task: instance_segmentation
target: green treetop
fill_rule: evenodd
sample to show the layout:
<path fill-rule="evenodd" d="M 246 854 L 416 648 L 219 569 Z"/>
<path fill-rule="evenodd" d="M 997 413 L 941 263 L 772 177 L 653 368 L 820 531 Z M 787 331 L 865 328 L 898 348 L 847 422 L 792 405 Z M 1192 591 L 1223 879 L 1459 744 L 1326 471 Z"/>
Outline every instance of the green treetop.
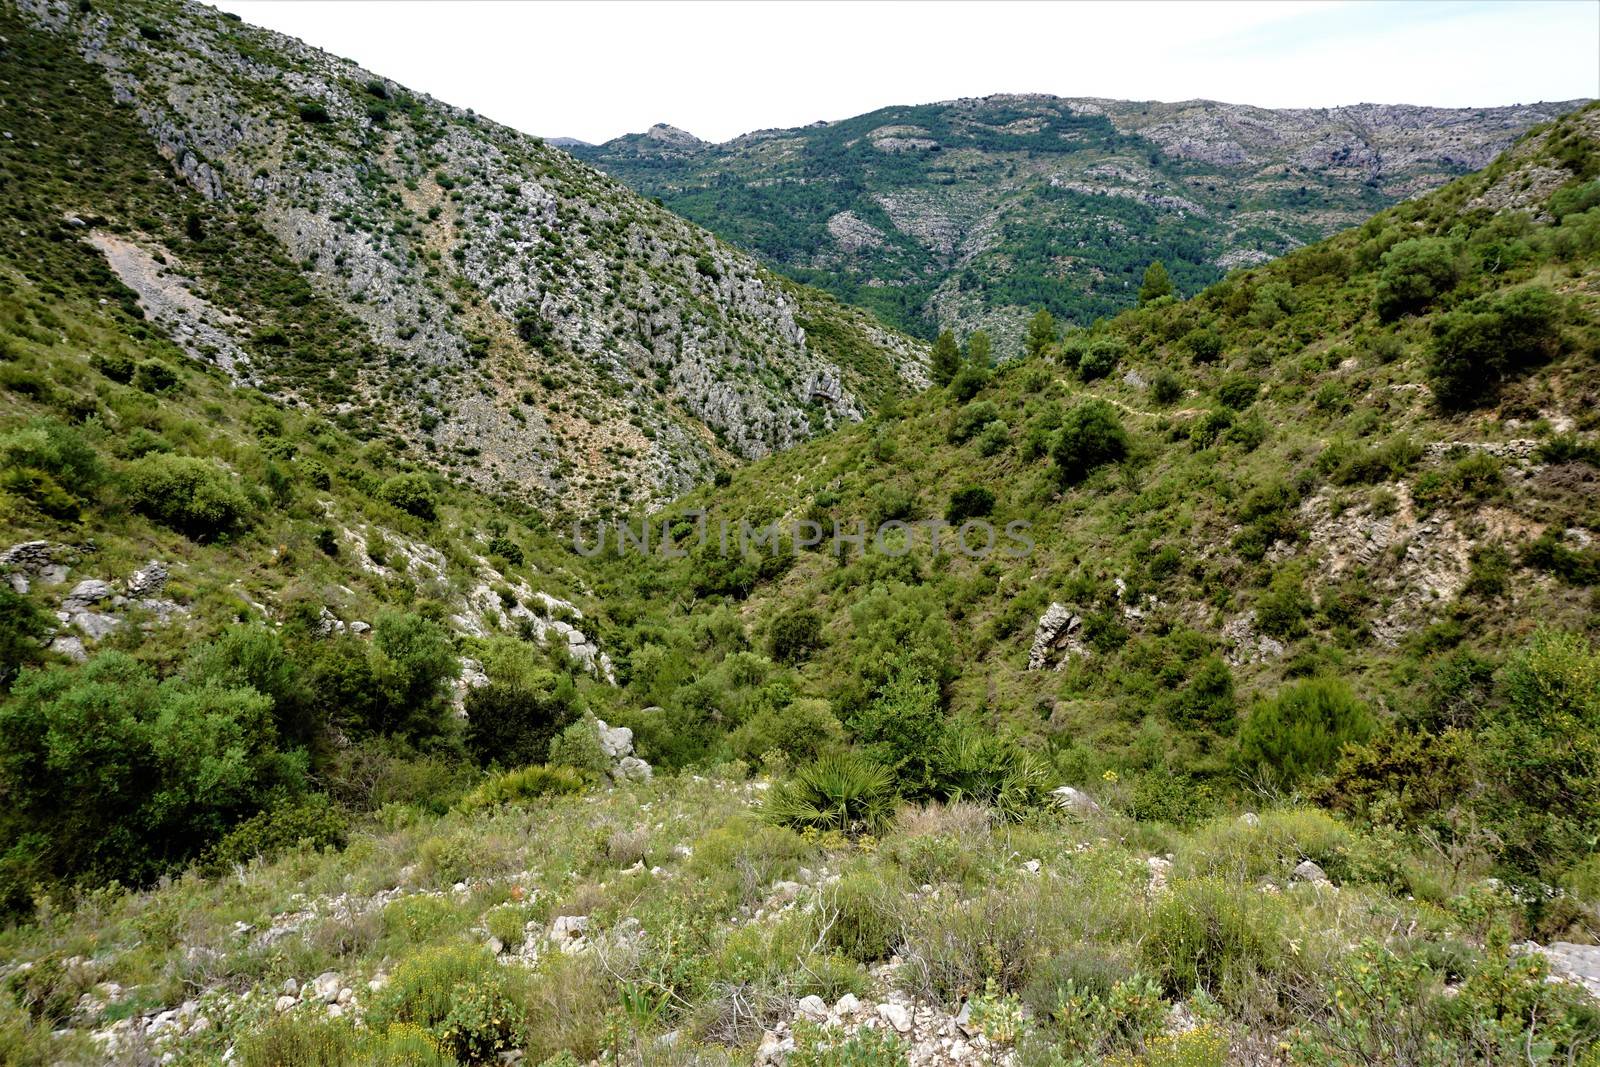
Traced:
<path fill-rule="evenodd" d="M 1163 297 L 1174 295 L 1174 289 L 1170 276 L 1161 261 L 1155 260 L 1150 263 L 1144 274 L 1139 296 L 1139 305 L 1143 306 Z"/>

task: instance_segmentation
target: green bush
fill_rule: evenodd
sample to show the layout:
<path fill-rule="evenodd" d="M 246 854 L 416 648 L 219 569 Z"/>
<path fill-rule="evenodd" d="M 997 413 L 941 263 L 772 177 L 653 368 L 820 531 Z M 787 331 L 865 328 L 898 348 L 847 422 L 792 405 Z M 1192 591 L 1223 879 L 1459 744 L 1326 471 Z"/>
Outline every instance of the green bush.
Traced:
<path fill-rule="evenodd" d="M 333 807 L 326 795 L 316 793 L 267 809 L 245 820 L 214 845 L 207 856 L 206 866 L 215 871 L 224 870 L 260 857 L 270 860 L 288 849 L 304 846 L 319 850 L 344 848 L 348 834 L 348 823 L 343 813 Z"/>
<path fill-rule="evenodd" d="M 545 762 L 549 758 L 551 741 L 578 717 L 580 711 L 577 692 L 570 677 L 542 669 L 526 680 L 495 682 L 469 691 L 465 700 L 467 723 L 464 741 L 468 752 L 480 766 L 514 767 Z"/>
<path fill-rule="evenodd" d="M 487 779 L 459 802 L 458 806 L 462 811 L 469 812 L 550 796 L 574 794 L 583 791 L 588 781 L 584 773 L 572 767 L 542 764 L 524 767 L 504 772 Z"/>
<path fill-rule="evenodd" d="M 810 608 L 796 607 L 780 613 L 770 625 L 767 642 L 768 652 L 774 661 L 786 664 L 793 664 L 805 661 L 822 643 L 822 618 Z"/>
<path fill-rule="evenodd" d="M 1078 362 L 1077 369 L 1079 376 L 1086 382 L 1106 377 L 1114 371 L 1121 360 L 1126 357 L 1127 345 L 1119 339 L 1114 337 L 1099 337 L 1088 344 Z"/>
<path fill-rule="evenodd" d="M 1443 238 L 1423 237 L 1398 242 L 1383 254 L 1375 296 L 1375 306 L 1381 319 L 1391 321 L 1405 314 L 1418 312 L 1455 287 L 1460 277 L 1457 250 L 1453 242 Z"/>
<path fill-rule="evenodd" d="M 824 755 L 842 748 L 845 740 L 844 728 L 826 700 L 800 697 L 782 708 L 767 708 L 758 712 L 734 731 L 730 738 L 731 747 L 738 758 L 755 765 L 774 752 L 780 754 L 788 766 L 797 766 L 812 762 Z"/>
<path fill-rule="evenodd" d="M 954 415 L 947 435 L 950 442 L 956 444 L 965 443 L 989 425 L 1000 420 L 999 409 L 991 401 L 979 401 L 962 406 Z"/>
<path fill-rule="evenodd" d="M 381 1033 L 355 1030 L 348 1022 L 315 1018 L 296 1012 L 275 1016 L 264 1027 L 245 1036 L 238 1042 L 236 1062 L 242 1067 L 369 1067 L 380 1064 L 384 1067 L 456 1067 L 458 1061 L 440 1048 L 440 1043 L 420 1027 L 397 1023 Z"/>
<path fill-rule="evenodd" d="M 1559 339 L 1560 306 L 1554 294 L 1541 287 L 1527 287 L 1490 299 L 1480 299 L 1459 310 L 1435 318 L 1428 372 L 1437 402 L 1448 408 L 1466 408 L 1493 396 L 1502 382 L 1552 357 Z"/>
<path fill-rule="evenodd" d="M 520 971 L 500 965 L 484 948 L 450 946 L 426 950 L 401 962 L 391 973 L 389 984 L 374 998 L 368 1017 L 369 1025 L 380 1031 L 396 1023 L 420 1026 L 440 1043 L 442 1050 L 464 1064 L 494 1063 L 502 1053 L 522 1048 L 527 1040 L 526 978 Z"/>
<path fill-rule="evenodd" d="M 611 761 L 600 744 L 598 723 L 593 715 L 586 715 L 568 725 L 552 742 L 550 748 L 550 763 L 568 767 L 599 777 L 607 773 L 611 767 Z"/>
<path fill-rule="evenodd" d="M 382 483 L 378 490 L 379 498 L 390 505 L 426 521 L 433 521 L 437 516 L 438 498 L 432 483 L 426 475 L 413 473 L 393 476 Z"/>
<path fill-rule="evenodd" d="M 970 486 L 954 491 L 951 495 L 945 515 L 946 521 L 953 525 L 960 525 L 969 519 L 983 517 L 992 513 L 995 503 L 994 493 L 987 488 L 979 486 Z"/>
<path fill-rule="evenodd" d="M 1260 784 L 1288 789 L 1332 768 L 1345 745 L 1365 742 L 1376 728 L 1371 713 L 1340 681 L 1316 677 L 1285 687 L 1271 700 L 1258 704 L 1246 719 L 1240 733 L 1239 758 L 1244 773 Z"/>
<path fill-rule="evenodd" d="M 158 360 L 144 360 L 136 364 L 132 378 L 132 383 L 134 387 L 149 393 L 160 394 L 172 391 L 179 383 L 178 373 L 165 363 Z"/>
<path fill-rule="evenodd" d="M 250 509 L 249 503 L 233 477 L 212 462 L 193 457 L 151 453 L 131 462 L 124 473 L 124 484 L 130 501 L 135 509 L 155 520 L 196 540 L 207 540 L 230 532 L 245 524 Z"/>
<path fill-rule="evenodd" d="M 0 436 L 0 501 L 7 493 L 25 499 L 47 515 L 67 521 L 77 521 L 80 507 L 90 499 L 105 477 L 98 453 L 72 428 L 53 420 L 40 420 Z"/>
<path fill-rule="evenodd" d="M 1260 384 L 1255 377 L 1245 374 L 1232 374 L 1224 378 L 1217 388 L 1217 399 L 1227 407 L 1234 410 L 1243 410 L 1255 402 L 1260 391 Z"/>
<path fill-rule="evenodd" d="M 1101 465 L 1120 460 L 1128 453 L 1129 439 L 1114 409 L 1103 401 L 1087 400 L 1080 402 L 1065 414 L 1063 424 L 1052 449 L 1058 479 L 1065 485 L 1076 484 Z"/>
<path fill-rule="evenodd" d="M 0 695 L 7 690 L 22 668 L 42 662 L 44 651 L 43 640 L 54 628 L 55 620 L 26 597 L 15 592 L 9 583 L 0 575 Z"/>
<path fill-rule="evenodd" d="M 190 860 L 233 827 L 304 785 L 305 760 L 278 751 L 269 700 L 252 689 L 189 684 L 178 678 L 160 684 L 145 666 L 119 652 L 104 652 L 78 668 L 52 668 L 23 675 L 0 710 L 0 787 L 8 801 L 0 822 L 0 839 L 11 844 L 0 859 L 0 894 L 15 908 L 35 883 L 77 879 L 141 884 Z"/>
<path fill-rule="evenodd" d="M 1164 406 L 1172 404 L 1184 395 L 1184 386 L 1178 376 L 1169 370 L 1163 369 L 1156 372 L 1150 382 L 1150 397 L 1157 404 Z"/>
<path fill-rule="evenodd" d="M 1209 327 L 1202 327 L 1190 332 L 1183 337 L 1180 344 L 1187 351 L 1194 362 L 1204 364 L 1215 362 L 1220 356 L 1225 346 L 1224 338 L 1215 330 Z"/>
<path fill-rule="evenodd" d="M 1147 967 L 1170 997 L 1187 997 L 1199 989 L 1227 1004 L 1238 1004 L 1250 998 L 1254 985 L 1280 968 L 1287 953 L 1284 910 L 1275 897 L 1247 891 L 1216 878 L 1177 879 L 1155 903 L 1141 950 Z"/>
<path fill-rule="evenodd" d="M 375 619 L 368 655 L 372 694 L 363 703 L 372 717 L 364 726 L 373 732 L 414 738 L 435 735 L 444 728 L 449 684 L 460 668 L 448 633 L 437 623 L 412 613 L 386 612 Z"/>
<path fill-rule="evenodd" d="M 1496 683 L 1496 701 L 1479 747 L 1488 780 L 1496 789 L 1490 802 L 1494 825 L 1512 862 L 1525 871 L 1548 871 L 1592 850 L 1600 831 L 1600 650 L 1582 636 L 1555 631 L 1540 631 L 1502 670 Z"/>
<path fill-rule="evenodd" d="M 971 400 L 989 384 L 991 374 L 989 370 L 971 363 L 965 363 L 952 379 L 948 387 L 951 395 L 958 403 L 964 404 Z"/>
<path fill-rule="evenodd" d="M 895 796 L 893 775 L 884 766 L 855 753 L 843 752 L 826 756 L 770 789 L 762 808 L 764 817 L 779 825 L 797 829 L 831 830 L 852 833 L 876 831 L 886 824 L 892 813 Z"/>

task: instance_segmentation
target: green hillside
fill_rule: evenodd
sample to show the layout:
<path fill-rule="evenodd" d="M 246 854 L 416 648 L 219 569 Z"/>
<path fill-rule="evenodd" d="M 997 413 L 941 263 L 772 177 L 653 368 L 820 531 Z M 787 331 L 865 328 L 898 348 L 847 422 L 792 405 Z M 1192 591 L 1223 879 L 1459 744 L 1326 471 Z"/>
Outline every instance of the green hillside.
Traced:
<path fill-rule="evenodd" d="M 225 341 L 271 369 L 330 386 L 382 356 L 365 321 L 314 281 L 248 204 L 203 196 L 70 40 L 93 42 L 98 6 L 0 8 L 0 183 L 8 232 L 0 268 L 0 1063 L 287 1067 L 533 1063 L 874 1065 L 1597 1064 L 1600 841 L 1600 105 L 1535 128 L 1491 166 L 1329 240 L 1077 331 L 1035 318 L 1031 354 L 994 367 L 966 356 L 943 383 L 783 452 L 721 472 L 664 508 L 619 519 L 491 491 L 469 450 L 439 456 L 319 397 L 236 374 Z M 873 376 L 898 366 L 852 313 L 806 302 L 794 320 L 818 345 L 848 347 Z M 164 319 L 123 282 L 132 244 L 174 305 L 196 298 L 230 315 Z M 215 32 L 201 8 L 132 25 L 151 44 Z"/>
<path fill-rule="evenodd" d="M 1038 307 L 1082 327 L 1133 305 L 1145 265 L 1161 259 L 1187 296 L 1218 280 L 1231 268 L 1259 263 L 1358 223 L 1373 213 L 1485 165 L 1523 130 L 1574 108 L 1578 102 L 1466 110 L 1374 105 L 1329 109 L 1273 110 L 1207 101 L 1176 103 L 1000 95 L 886 109 L 795 129 L 756 131 L 723 144 L 708 144 L 667 126 L 570 151 L 789 274 L 875 312 L 885 321 L 931 338 L 939 329 L 989 330 L 1007 358 L 1020 350 L 1024 321 Z"/>

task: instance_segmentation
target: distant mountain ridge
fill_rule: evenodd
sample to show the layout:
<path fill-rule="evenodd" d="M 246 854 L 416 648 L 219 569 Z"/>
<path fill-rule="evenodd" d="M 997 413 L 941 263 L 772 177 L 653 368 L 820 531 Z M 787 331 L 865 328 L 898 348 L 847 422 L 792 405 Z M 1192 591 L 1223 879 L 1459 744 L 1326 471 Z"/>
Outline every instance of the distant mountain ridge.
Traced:
<path fill-rule="evenodd" d="M 1165 103 L 1027 95 L 997 95 L 877 110 L 854 118 L 790 129 L 760 130 L 714 145 L 666 124 L 572 152 L 790 274 L 878 312 L 887 321 L 924 333 L 949 326 L 961 334 L 983 326 L 999 336 L 1003 354 L 1015 351 L 1026 315 L 1040 305 L 1080 325 L 1133 304 L 1143 267 L 1162 258 L 1185 294 L 1196 291 L 1234 267 L 1265 261 L 1485 165 L 1527 128 L 1572 110 L 1579 101 L 1476 109 L 1364 104 L 1338 108 L 1274 110 L 1208 101 Z"/>

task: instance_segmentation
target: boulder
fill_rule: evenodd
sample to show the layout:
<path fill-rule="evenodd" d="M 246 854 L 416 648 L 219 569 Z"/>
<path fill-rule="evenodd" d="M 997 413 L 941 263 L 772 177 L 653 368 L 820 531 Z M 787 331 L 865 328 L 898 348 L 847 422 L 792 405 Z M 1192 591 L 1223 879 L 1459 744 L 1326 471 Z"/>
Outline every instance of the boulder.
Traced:
<path fill-rule="evenodd" d="M 1319 865 L 1310 859 L 1301 861 L 1293 870 L 1291 876 L 1294 881 L 1305 882 L 1313 884 L 1329 884 L 1329 878 Z"/>
<path fill-rule="evenodd" d="M 156 560 L 151 560 L 143 567 L 133 572 L 126 582 L 127 595 L 132 598 L 153 597 L 162 591 L 169 577 L 169 571 L 165 564 Z"/>
<path fill-rule="evenodd" d="M 894 1029 L 898 1034 L 907 1034 L 912 1030 L 913 1022 L 913 1017 L 910 1009 L 902 1005 L 890 1002 L 878 1004 L 877 1011 L 880 1018 Z"/>
<path fill-rule="evenodd" d="M 1054 667 L 1059 670 L 1073 655 L 1086 656 L 1090 653 L 1077 637 L 1083 625 L 1081 618 L 1059 603 L 1052 603 L 1041 617 L 1037 625 L 1028 660 L 1027 670 L 1039 670 L 1049 666 L 1057 653 L 1065 652 Z"/>
<path fill-rule="evenodd" d="M 1058 807 L 1077 815 L 1084 816 L 1098 814 L 1101 810 L 1099 805 L 1085 793 L 1071 786 L 1062 786 L 1050 792 Z"/>

